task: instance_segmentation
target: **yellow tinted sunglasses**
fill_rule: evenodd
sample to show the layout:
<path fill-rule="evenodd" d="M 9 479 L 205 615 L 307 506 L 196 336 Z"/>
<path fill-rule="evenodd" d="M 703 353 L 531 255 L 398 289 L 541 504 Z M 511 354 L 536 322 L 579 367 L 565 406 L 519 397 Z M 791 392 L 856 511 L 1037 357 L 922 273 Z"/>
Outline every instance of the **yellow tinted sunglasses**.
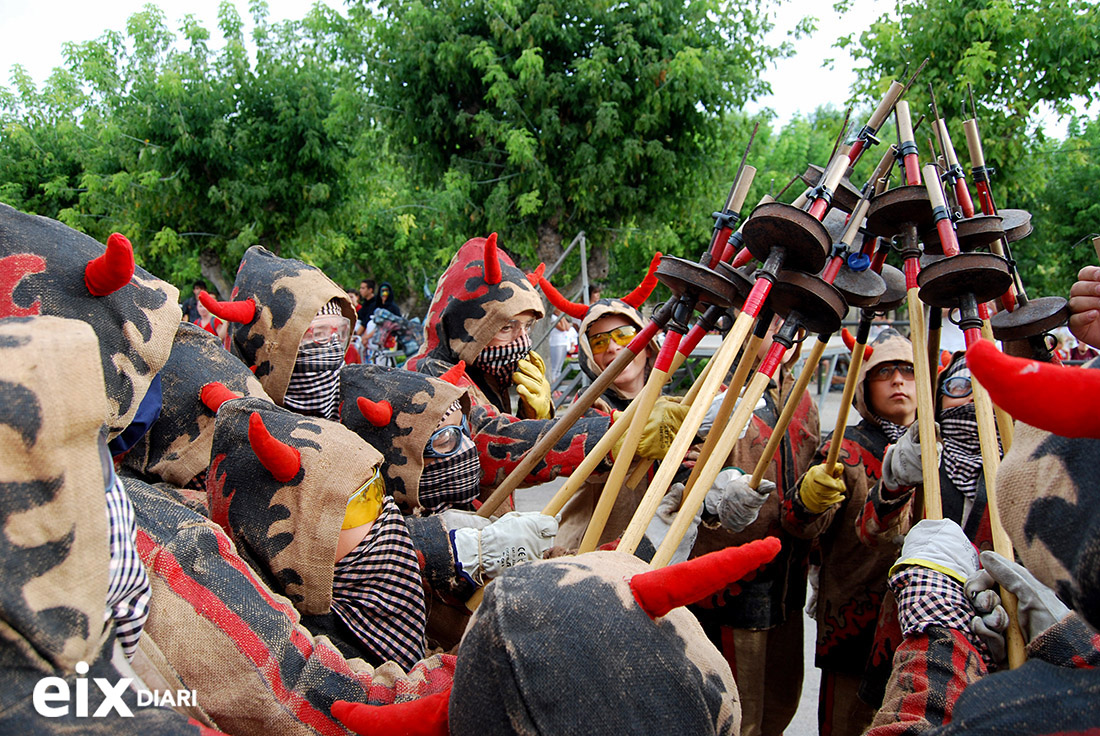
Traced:
<path fill-rule="evenodd" d="M 619 345 L 623 347 L 628 346 L 637 333 L 637 328 L 632 325 L 624 325 L 614 329 L 588 336 L 588 340 L 593 353 L 598 354 L 605 352 L 609 347 L 611 340 L 613 340 Z"/>
<path fill-rule="evenodd" d="M 344 530 L 354 528 L 374 521 L 380 514 L 382 507 L 385 490 L 384 480 L 378 466 L 369 480 L 354 492 L 349 498 L 342 527 Z"/>

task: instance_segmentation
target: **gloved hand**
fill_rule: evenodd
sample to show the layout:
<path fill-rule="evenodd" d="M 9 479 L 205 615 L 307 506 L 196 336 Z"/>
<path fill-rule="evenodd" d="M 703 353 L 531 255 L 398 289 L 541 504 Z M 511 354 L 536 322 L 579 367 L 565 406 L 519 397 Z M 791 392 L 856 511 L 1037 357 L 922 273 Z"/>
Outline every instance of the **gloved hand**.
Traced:
<path fill-rule="evenodd" d="M 985 551 L 979 556 L 984 568 L 969 578 L 965 587 L 976 609 L 989 608 L 1005 612 L 993 585 L 998 584 L 1016 595 L 1018 600 L 1017 616 L 1022 632 L 1029 643 L 1067 615 L 1071 611 L 1056 595 L 1054 591 L 1042 584 L 1025 568 L 992 551 Z M 1004 615 L 1004 625 L 1000 629 L 1001 634 L 1007 626 L 1007 615 Z"/>
<path fill-rule="evenodd" d="M 682 483 L 674 483 L 662 499 L 653 518 L 647 528 L 645 535 L 653 545 L 655 550 L 659 548 L 670 530 L 672 525 L 681 506 L 685 487 Z M 701 520 L 702 509 L 701 506 L 677 547 L 671 559 L 669 564 L 673 564 L 687 560 L 693 546 L 698 533 L 698 526 Z"/>
<path fill-rule="evenodd" d="M 964 586 L 964 592 L 970 600 L 975 614 L 969 623 L 971 633 L 983 641 L 989 649 L 993 662 L 1000 664 L 1006 660 L 1006 644 L 1005 635 L 1009 622 L 1009 617 L 1002 604 L 1001 599 L 994 588 L 995 583 L 986 571 L 979 570 L 969 576 Z"/>
<path fill-rule="evenodd" d="M 737 468 L 725 468 L 717 476 L 704 501 L 704 509 L 709 513 L 716 516 L 723 527 L 734 532 L 741 532 L 757 519 L 761 508 L 776 488 L 773 482 L 762 479 L 759 488 L 754 490 L 749 484 L 752 476 Z"/>
<path fill-rule="evenodd" d="M 963 588 L 966 579 L 977 570 L 978 556 L 972 544 L 957 524 L 950 520 L 921 520 L 906 536 L 899 561 L 891 568 L 889 584 L 897 600 L 898 618 L 903 634 L 908 636 L 925 631 L 929 626 L 955 629 L 969 634 L 975 611 Z M 971 641 L 981 650 L 985 645 L 979 637 L 971 637 Z"/>
<path fill-rule="evenodd" d="M 683 405 L 678 397 L 659 396 L 652 410 L 645 421 L 645 426 L 636 453 L 641 457 L 654 460 L 663 459 L 669 448 L 686 415 L 690 409 L 690 405 Z"/>
<path fill-rule="evenodd" d="M 835 462 L 832 475 L 824 464 L 813 465 L 804 476 L 799 487 L 799 498 L 808 511 L 814 514 L 821 514 L 830 507 L 844 501 L 846 496 L 846 487 L 843 476 L 843 465 Z"/>
<path fill-rule="evenodd" d="M 547 419 L 553 417 L 553 408 L 550 383 L 545 374 L 545 362 L 533 349 L 525 359 L 519 361 L 517 370 L 511 375 L 520 399 L 520 414 L 529 419 Z"/>
<path fill-rule="evenodd" d="M 906 566 L 915 565 L 938 571 L 962 584 L 978 569 L 978 555 L 976 549 L 957 523 L 949 519 L 930 520 L 924 519 L 917 523 L 905 537 L 899 559 L 890 570 L 891 574 Z"/>
<path fill-rule="evenodd" d="M 501 573 L 504 569 L 528 560 L 539 559 L 553 546 L 553 541 L 558 529 L 557 518 L 534 512 L 509 512 L 483 529 L 465 528 L 454 529 L 449 532 L 455 557 L 458 574 L 474 585 L 480 586 Z"/>
<path fill-rule="evenodd" d="M 882 482 L 885 488 L 896 489 L 921 485 L 923 480 L 918 424 L 915 420 L 893 446 L 888 448 L 882 462 Z M 940 445 L 937 440 L 937 466 Z M 939 437 L 939 429 L 937 424 L 936 433 Z"/>
<path fill-rule="evenodd" d="M 446 509 L 438 514 L 448 531 L 464 528 L 471 528 L 480 530 L 492 523 L 491 519 L 479 516 L 476 512 L 456 509 Z"/>

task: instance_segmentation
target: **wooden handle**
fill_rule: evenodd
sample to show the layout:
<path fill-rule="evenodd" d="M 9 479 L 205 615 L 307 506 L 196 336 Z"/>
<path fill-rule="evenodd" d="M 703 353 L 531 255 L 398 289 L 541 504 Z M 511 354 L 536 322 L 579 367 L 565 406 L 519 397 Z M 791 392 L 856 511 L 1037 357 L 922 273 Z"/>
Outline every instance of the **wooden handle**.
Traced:
<path fill-rule="evenodd" d="M 899 144 L 910 141 L 914 141 L 914 135 L 908 102 L 901 100 L 896 103 L 895 110 L 897 116 L 899 132 Z"/>
<path fill-rule="evenodd" d="M 938 207 L 946 208 L 946 199 L 940 182 L 938 168 L 933 164 L 926 164 L 922 170 L 922 175 L 929 198 L 932 209 L 934 210 Z"/>
<path fill-rule="evenodd" d="M 963 126 L 966 138 L 972 169 L 984 168 L 985 164 L 984 154 L 976 120 L 971 119 L 963 122 Z"/>
<path fill-rule="evenodd" d="M 927 361 L 917 358 L 927 354 L 923 306 L 918 297 L 918 287 L 908 288 L 907 299 L 910 324 L 910 338 L 913 348 L 917 398 L 917 417 L 921 455 L 925 516 L 930 519 L 943 519 L 943 514 L 939 478 L 938 459 L 936 449 L 935 422 L 934 416 L 935 410 L 929 366 Z"/>
<path fill-rule="evenodd" d="M 866 344 L 856 341 L 853 347 L 847 375 L 827 457 L 825 461 L 825 468 L 831 473 L 838 460 L 849 413 L 863 360 Z"/>
<path fill-rule="evenodd" d="M 717 394 L 721 382 L 745 340 L 755 321 L 753 315 L 743 311 L 737 317 L 732 328 L 711 360 L 714 366 L 708 373 L 696 398 L 684 419 L 679 430 L 622 537 L 618 549 L 631 555 L 635 551 L 688 448 L 693 441 L 710 403 Z"/>
<path fill-rule="evenodd" d="M 823 175 L 821 184 L 828 192 L 835 192 L 850 162 L 847 156 L 839 151 L 830 163 L 828 170 Z"/>
<path fill-rule="evenodd" d="M 656 569 L 667 565 L 705 499 L 706 495 L 718 474 L 721 470 L 741 431 L 747 424 L 757 403 L 763 395 L 770 381 L 770 376 L 763 372 L 756 372 L 728 424 L 721 433 L 720 441 L 694 485 L 686 489 L 682 504 L 670 529 L 650 563 L 652 568 Z"/>
<path fill-rule="evenodd" d="M 868 122 L 868 127 L 875 131 L 879 129 L 899 99 L 904 90 L 904 85 L 894 79 L 891 83 L 885 95 L 875 110 Z"/>
<path fill-rule="evenodd" d="M 755 490 L 759 488 L 760 483 L 777 450 L 809 384 L 816 372 L 827 343 L 827 339 L 823 340 L 820 334 L 804 364 L 802 370 L 785 403 L 782 411 L 749 482 L 750 487 Z"/>
<path fill-rule="evenodd" d="M 862 224 L 870 205 L 870 200 L 866 198 L 860 200 L 850 217 L 847 227 L 840 241 L 847 247 L 851 246 Z"/>
<path fill-rule="evenodd" d="M 727 203 L 727 210 L 733 212 L 738 212 L 743 206 L 752 183 L 757 172 L 756 168 L 750 165 L 745 165 L 733 187 L 730 199 Z"/>
<path fill-rule="evenodd" d="M 809 200 L 809 196 L 813 189 L 814 188 L 807 188 L 804 192 L 795 199 L 791 204 L 793 206 L 800 209 L 804 207 Z"/>
<path fill-rule="evenodd" d="M 959 161 L 950 136 L 947 125 L 945 120 L 941 119 L 937 121 L 939 129 L 940 140 L 948 165 L 954 167 L 959 165 Z"/>

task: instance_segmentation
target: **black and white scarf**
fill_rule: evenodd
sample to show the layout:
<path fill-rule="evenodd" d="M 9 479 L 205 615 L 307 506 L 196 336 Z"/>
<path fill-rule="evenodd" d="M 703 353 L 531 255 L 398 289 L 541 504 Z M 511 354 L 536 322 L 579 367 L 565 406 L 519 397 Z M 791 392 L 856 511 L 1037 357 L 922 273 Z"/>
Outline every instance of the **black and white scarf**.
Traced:
<path fill-rule="evenodd" d="M 943 462 L 948 476 L 959 490 L 968 498 L 975 498 L 977 480 L 983 468 L 975 407 L 972 402 L 967 404 L 943 409 L 939 420 L 943 445 Z"/>
<path fill-rule="evenodd" d="M 478 367 L 486 373 L 495 377 L 501 382 L 506 384 L 511 382 L 511 377 L 518 365 L 519 361 L 527 357 L 531 349 L 531 340 L 528 334 L 524 335 L 510 343 L 501 346 L 487 347 L 480 352 L 473 364 Z"/>
<path fill-rule="evenodd" d="M 345 346 L 334 335 L 332 340 L 326 344 L 299 349 L 283 402 L 285 407 L 300 414 L 337 420 L 338 395 L 340 371 L 344 363 Z M 332 300 L 319 310 L 318 315 L 342 315 L 337 300 Z"/>
<path fill-rule="evenodd" d="M 366 536 L 355 549 L 336 563 L 333 584 L 332 610 L 351 630 L 369 650 L 383 661 L 394 661 L 407 671 L 424 656 L 426 610 L 417 556 L 406 523 L 391 496 L 385 496 L 381 513 Z"/>
<path fill-rule="evenodd" d="M 904 426 L 896 424 L 877 415 L 872 413 L 872 417 L 888 438 L 888 444 L 895 444 L 907 430 L 909 426 Z"/>
<path fill-rule="evenodd" d="M 148 616 L 151 597 L 150 582 L 136 547 L 136 528 L 134 508 L 120 480 L 112 471 L 105 490 L 110 552 L 109 573 L 109 583 L 106 604 L 105 619 L 114 619 L 116 623 L 115 635 L 126 657 L 132 660 Z"/>
<path fill-rule="evenodd" d="M 462 435 L 458 452 L 448 457 L 431 459 L 430 463 L 426 462 L 418 487 L 418 497 L 420 505 L 430 512 L 437 512 L 452 508 L 466 509 L 478 497 L 480 485 L 481 468 L 476 445 L 471 438 Z"/>

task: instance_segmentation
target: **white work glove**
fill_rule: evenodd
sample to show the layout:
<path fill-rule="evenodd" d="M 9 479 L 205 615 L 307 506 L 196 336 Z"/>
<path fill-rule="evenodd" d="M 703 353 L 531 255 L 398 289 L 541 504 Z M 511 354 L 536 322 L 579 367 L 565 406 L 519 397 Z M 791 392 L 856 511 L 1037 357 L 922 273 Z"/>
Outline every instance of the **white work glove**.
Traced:
<path fill-rule="evenodd" d="M 648 525 L 645 535 L 653 545 L 655 550 L 660 548 L 672 525 L 682 504 L 684 485 L 680 483 L 674 483 L 662 499 L 654 516 Z M 702 508 L 699 509 L 672 556 L 669 564 L 676 564 L 687 560 L 693 546 L 698 533 L 698 526 L 701 520 Z"/>
<path fill-rule="evenodd" d="M 491 519 L 485 517 L 479 516 L 476 512 L 456 509 L 446 509 L 438 514 L 447 530 L 455 530 L 463 528 L 471 528 L 480 530 L 492 523 Z"/>
<path fill-rule="evenodd" d="M 916 565 L 940 572 L 956 580 L 960 585 L 964 585 L 969 577 L 978 570 L 978 552 L 957 523 L 950 519 L 924 520 L 919 522 L 906 534 L 899 559 L 891 569 L 891 574 L 905 566 Z"/>
<path fill-rule="evenodd" d="M 966 593 L 979 613 L 989 610 L 992 621 L 985 621 L 985 614 L 971 623 L 971 628 L 990 644 L 990 637 L 1001 636 L 1000 648 L 1003 652 L 1003 634 L 1009 621 L 1001 604 L 1001 600 L 995 589 L 997 583 L 1017 596 L 1018 602 L 1017 615 L 1021 630 L 1029 643 L 1067 615 L 1071 611 L 1051 589 L 1041 583 L 1025 568 L 992 551 L 981 552 L 980 559 L 984 568 L 969 577 L 965 586 Z"/>
<path fill-rule="evenodd" d="M 721 390 L 712 401 L 696 433 L 698 437 L 705 439 L 713 425 L 726 394 L 725 390 Z M 754 408 L 754 411 L 764 408 L 767 404 L 765 399 L 761 397 Z M 741 430 L 738 439 L 743 439 L 747 431 L 749 423 L 747 423 Z M 732 416 L 741 400 L 740 396 L 736 401 L 734 408 L 729 415 Z"/>
<path fill-rule="evenodd" d="M 459 576 L 478 586 L 499 575 L 504 569 L 529 560 L 541 559 L 551 547 L 558 530 L 557 518 L 534 512 L 510 512 L 481 529 L 469 527 L 449 531 Z"/>
<path fill-rule="evenodd" d="M 704 501 L 704 508 L 709 514 L 717 516 L 722 526 L 732 532 L 741 532 L 756 520 L 760 510 L 777 486 L 772 482 L 762 478 L 759 488 L 754 490 L 749 484 L 752 476 L 737 468 L 725 468 L 717 476 Z"/>
<path fill-rule="evenodd" d="M 923 480 L 918 422 L 914 421 L 896 443 L 888 448 L 882 461 L 882 485 L 890 490 L 921 485 Z M 939 462 L 940 444 L 937 440 L 937 467 Z M 939 436 L 938 424 L 935 432 Z"/>

